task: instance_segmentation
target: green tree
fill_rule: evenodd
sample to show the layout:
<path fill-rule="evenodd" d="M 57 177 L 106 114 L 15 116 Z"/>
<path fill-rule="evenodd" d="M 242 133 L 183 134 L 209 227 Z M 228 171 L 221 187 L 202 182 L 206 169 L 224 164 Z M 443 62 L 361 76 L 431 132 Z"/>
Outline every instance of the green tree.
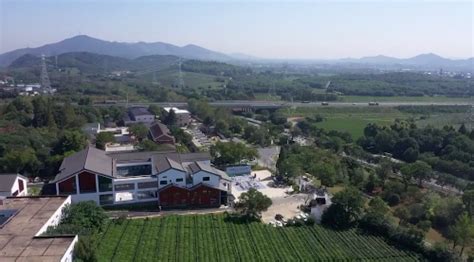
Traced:
<path fill-rule="evenodd" d="M 154 151 L 158 150 L 159 146 L 154 142 L 148 139 L 145 139 L 141 141 L 138 146 L 141 150 L 146 151 Z"/>
<path fill-rule="evenodd" d="M 390 209 L 388 205 L 379 197 L 372 198 L 369 202 L 367 210 L 367 213 L 375 216 L 384 217 L 386 216 Z"/>
<path fill-rule="evenodd" d="M 176 114 L 172 108 L 166 116 L 165 121 L 164 119 L 164 124 L 166 124 L 168 126 L 176 126 L 177 118 Z"/>
<path fill-rule="evenodd" d="M 77 226 L 86 232 L 100 232 L 105 224 L 107 217 L 104 210 L 93 201 L 84 201 L 80 202 L 66 206 L 61 219 L 61 224 L 65 224 Z"/>
<path fill-rule="evenodd" d="M 236 204 L 236 208 L 240 213 L 243 216 L 248 219 L 261 219 L 261 213 L 265 211 L 273 204 L 271 199 L 254 188 L 250 188 L 247 192 L 242 193 L 239 197 L 238 203 Z"/>
<path fill-rule="evenodd" d="M 468 131 L 464 123 L 463 123 L 458 130 L 459 133 L 466 135 L 468 132 Z"/>
<path fill-rule="evenodd" d="M 405 184 L 406 185 L 405 189 L 407 189 L 409 181 L 412 177 L 418 181 L 418 185 L 421 187 L 424 180 L 430 179 L 433 175 L 433 173 L 430 165 L 425 162 L 421 161 L 417 161 L 414 163 L 404 165 L 401 169 L 402 174 L 404 178 Z"/>
<path fill-rule="evenodd" d="M 464 191 L 462 196 L 462 200 L 464 204 L 466 210 L 470 216 L 472 218 L 474 215 L 474 189 Z"/>
<path fill-rule="evenodd" d="M 70 151 L 75 152 L 82 150 L 87 144 L 87 139 L 84 133 L 74 130 L 66 130 L 60 138 L 55 148 L 55 152 L 58 154 L 63 154 Z"/>
<path fill-rule="evenodd" d="M 94 262 L 98 261 L 98 258 L 96 250 L 97 244 L 94 237 L 92 236 L 80 236 L 79 239 L 74 248 L 74 260 L 77 261 L 90 262 Z"/>
<path fill-rule="evenodd" d="M 453 250 L 457 245 L 461 245 L 460 255 L 462 256 L 465 247 L 473 241 L 474 237 L 474 226 L 472 221 L 468 214 L 464 213 L 465 214 L 460 215 L 453 226 L 451 226 L 449 230 L 450 232 L 449 237 L 452 242 L 453 240 Z"/>
<path fill-rule="evenodd" d="M 102 132 L 96 135 L 96 147 L 100 149 L 105 150 L 105 148 L 106 144 L 115 142 L 115 137 L 113 133 L 111 132 Z"/>
<path fill-rule="evenodd" d="M 332 204 L 323 214 L 322 219 L 322 223 L 331 227 L 339 229 L 344 229 L 352 226 L 359 218 L 363 210 L 364 204 L 364 199 L 359 190 L 352 188 L 348 188 L 335 194 L 332 200 Z"/>
<path fill-rule="evenodd" d="M 148 127 L 141 123 L 137 124 L 134 124 L 129 127 L 129 132 L 133 135 L 140 141 L 141 141 L 148 136 L 148 131 L 149 133 Z"/>
<path fill-rule="evenodd" d="M 34 150 L 28 147 L 29 148 L 14 149 L 7 152 L 3 158 L 3 163 L 7 168 L 8 172 L 22 173 L 27 172 L 32 173 L 36 173 L 40 167 L 40 163 L 38 159 Z"/>
<path fill-rule="evenodd" d="M 393 169 L 391 161 L 387 159 L 383 159 L 379 164 L 379 165 L 376 169 L 376 173 L 382 184 L 382 189 L 384 189 L 386 180 L 393 174 Z"/>
<path fill-rule="evenodd" d="M 210 151 L 213 158 L 214 165 L 227 165 L 238 164 L 243 162 L 252 160 L 258 156 L 257 149 L 249 147 L 242 143 L 230 142 L 219 142 L 212 146 Z"/>

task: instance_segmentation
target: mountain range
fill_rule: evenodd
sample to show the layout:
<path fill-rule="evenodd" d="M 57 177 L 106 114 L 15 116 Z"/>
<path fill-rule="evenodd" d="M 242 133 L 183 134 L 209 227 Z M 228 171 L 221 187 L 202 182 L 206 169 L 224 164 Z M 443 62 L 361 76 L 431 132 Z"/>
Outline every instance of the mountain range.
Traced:
<path fill-rule="evenodd" d="M 66 39 L 56 43 L 47 44 L 36 48 L 24 48 L 11 51 L 0 55 L 0 66 L 8 66 L 15 60 L 23 55 L 28 54 L 39 56 L 43 54 L 47 56 L 59 55 L 64 53 L 77 52 L 86 52 L 133 59 L 141 56 L 158 55 L 171 55 L 185 58 L 203 60 L 212 60 L 223 61 L 232 60 L 231 56 L 221 53 L 213 51 L 194 45 L 187 45 L 182 47 L 162 42 L 147 43 L 143 42 L 132 43 L 116 42 L 107 41 L 94 38 L 84 35 L 79 35 L 74 37 Z"/>
<path fill-rule="evenodd" d="M 4 67 L 8 66 L 17 59 L 27 54 L 37 56 L 43 55 L 52 56 L 73 52 L 85 52 L 124 58 L 133 59 L 144 56 L 158 55 L 173 56 L 190 59 L 221 61 L 222 62 L 243 61 L 272 62 L 285 61 L 274 59 L 262 59 L 244 54 L 240 53 L 226 54 L 214 51 L 195 45 L 178 46 L 161 42 L 148 43 L 142 42 L 131 43 L 107 41 L 95 38 L 85 35 L 80 35 L 60 41 L 56 43 L 47 44 L 36 48 L 23 48 L 0 54 L 0 67 Z M 361 59 L 351 58 L 328 60 L 290 60 L 295 63 L 326 63 L 349 64 L 363 66 L 380 66 L 385 65 L 403 67 L 434 68 L 467 69 L 471 71 L 474 70 L 474 58 L 464 59 L 448 59 L 432 53 L 427 53 L 404 59 L 380 55 L 360 58 Z"/>

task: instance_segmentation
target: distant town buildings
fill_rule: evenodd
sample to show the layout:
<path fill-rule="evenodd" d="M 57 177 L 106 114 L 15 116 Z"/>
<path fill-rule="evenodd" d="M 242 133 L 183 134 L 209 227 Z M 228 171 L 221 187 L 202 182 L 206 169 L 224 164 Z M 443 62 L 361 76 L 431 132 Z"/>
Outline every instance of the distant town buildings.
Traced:
<path fill-rule="evenodd" d="M 148 109 L 144 107 L 130 107 L 127 112 L 127 113 L 123 119 L 123 121 L 125 125 L 129 125 L 138 123 L 142 123 L 148 125 L 149 125 L 155 121 L 155 115 L 148 111 Z"/>
<path fill-rule="evenodd" d="M 171 133 L 167 127 L 167 126 L 159 122 L 156 122 L 151 125 L 149 130 L 150 136 L 153 141 L 158 144 L 169 144 L 174 145 L 175 143 L 175 139 L 171 134 Z"/>
<path fill-rule="evenodd" d="M 180 109 L 179 109 L 175 107 L 166 107 L 162 108 L 169 114 L 172 110 L 175 113 L 176 117 L 176 125 L 181 127 L 184 126 L 188 125 L 191 121 L 191 115 L 189 111 L 188 110 Z"/>

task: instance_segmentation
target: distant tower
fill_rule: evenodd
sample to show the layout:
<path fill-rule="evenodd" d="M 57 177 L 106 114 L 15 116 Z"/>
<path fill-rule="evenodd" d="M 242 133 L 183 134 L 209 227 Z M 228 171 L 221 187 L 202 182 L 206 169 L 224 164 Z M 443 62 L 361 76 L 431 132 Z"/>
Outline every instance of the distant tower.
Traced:
<path fill-rule="evenodd" d="M 156 76 L 156 71 L 153 71 L 152 82 L 152 84 L 156 85 L 157 84 L 158 84 Z"/>
<path fill-rule="evenodd" d="M 41 86 L 43 90 L 49 93 L 52 93 L 51 86 L 47 70 L 46 63 L 45 55 L 43 54 L 41 58 L 41 74 L 40 78 L 41 82 Z"/>
<path fill-rule="evenodd" d="M 469 130 L 473 130 L 473 126 L 472 126 L 474 122 L 474 105 L 471 105 L 470 112 L 468 114 L 467 119 L 469 124 L 468 126 Z"/>
<path fill-rule="evenodd" d="M 182 62 L 183 61 L 179 60 L 179 65 L 178 63 L 179 68 L 178 77 L 178 87 L 184 88 L 185 85 L 182 72 Z"/>

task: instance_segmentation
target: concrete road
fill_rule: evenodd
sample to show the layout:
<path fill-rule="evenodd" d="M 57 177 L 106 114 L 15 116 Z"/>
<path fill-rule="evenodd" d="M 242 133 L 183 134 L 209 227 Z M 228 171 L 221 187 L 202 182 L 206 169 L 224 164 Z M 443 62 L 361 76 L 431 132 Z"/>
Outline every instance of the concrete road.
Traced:
<path fill-rule="evenodd" d="M 237 107 L 264 108 L 272 109 L 270 108 L 297 107 L 385 107 L 408 106 L 470 106 L 468 105 L 474 106 L 474 101 L 464 102 L 388 102 L 379 102 L 379 105 L 375 105 L 369 106 L 369 104 L 365 102 L 358 102 L 354 103 L 348 102 L 328 102 L 326 106 L 319 102 L 312 102 L 308 103 L 298 102 L 274 101 L 259 101 L 237 100 L 227 100 L 223 101 L 218 101 L 210 102 L 209 105 L 220 107 Z M 98 103 L 93 105 L 98 106 L 109 106 L 113 105 L 122 106 L 144 106 L 155 105 L 163 107 L 166 106 L 183 107 L 187 107 L 187 102 L 144 102 L 136 103 L 132 102 L 128 103 L 120 102 L 115 103 Z"/>

